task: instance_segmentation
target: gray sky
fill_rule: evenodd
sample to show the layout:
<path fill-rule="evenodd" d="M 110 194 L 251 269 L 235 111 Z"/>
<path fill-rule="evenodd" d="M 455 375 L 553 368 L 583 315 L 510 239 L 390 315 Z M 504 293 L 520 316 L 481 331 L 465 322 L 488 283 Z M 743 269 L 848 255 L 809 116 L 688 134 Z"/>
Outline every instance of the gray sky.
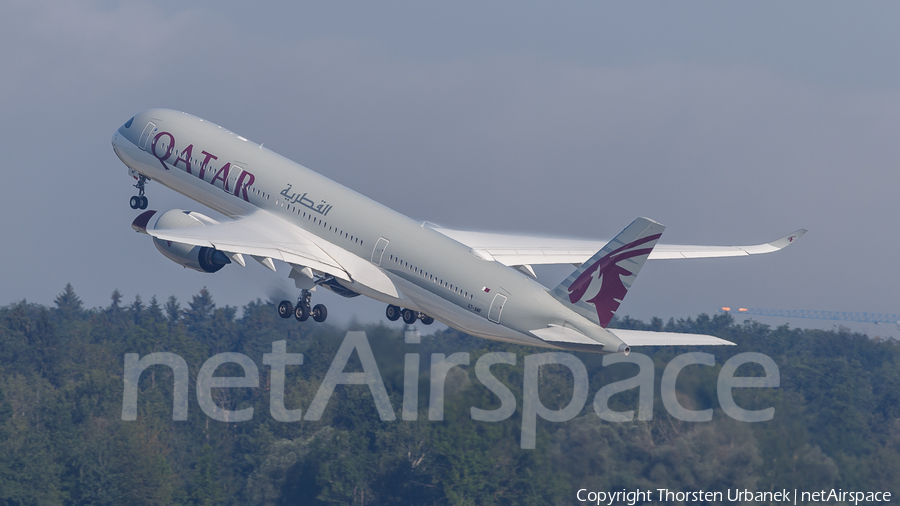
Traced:
<path fill-rule="evenodd" d="M 828 2 L 577 2 L 533 5 L 521 2 L 316 2 L 195 2 L 7 0 L 0 9 L 0 144 L 5 154 L 0 212 L 3 217 L 0 305 L 23 299 L 48 305 L 69 281 L 88 306 L 106 305 L 115 287 L 127 298 L 176 295 L 183 303 L 205 285 L 219 304 L 239 305 L 289 286 L 284 265 L 276 275 L 255 264 L 206 275 L 183 269 L 159 255 L 147 237 L 132 233 L 131 180 L 109 145 L 114 130 L 136 112 L 155 106 L 183 110 L 225 126 L 409 216 L 450 227 L 609 239 L 639 215 L 667 224 L 663 242 L 724 245 L 766 242 L 803 227 L 811 232 L 781 253 L 752 258 L 648 262 L 619 312 L 639 317 L 688 317 L 726 305 L 898 313 L 897 208 L 900 117 L 899 4 Z M 328 293 L 317 300 L 331 304 L 329 313 L 371 322 L 383 318 L 382 304 L 353 301 L 345 305 Z M 206 209 L 158 185 L 148 185 L 151 209 Z M 566 268 L 539 270 L 545 282 L 556 283 L 568 273 Z"/>

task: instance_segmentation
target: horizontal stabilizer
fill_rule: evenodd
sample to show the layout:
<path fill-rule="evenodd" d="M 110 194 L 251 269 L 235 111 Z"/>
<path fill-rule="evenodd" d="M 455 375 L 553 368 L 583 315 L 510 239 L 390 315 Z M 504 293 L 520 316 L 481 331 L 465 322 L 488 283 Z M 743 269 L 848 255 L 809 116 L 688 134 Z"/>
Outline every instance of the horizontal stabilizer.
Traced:
<path fill-rule="evenodd" d="M 735 343 L 710 335 L 663 332 L 617 329 L 606 329 L 620 339 L 629 346 L 700 346 L 723 345 L 735 345 Z"/>
<path fill-rule="evenodd" d="M 557 325 L 551 325 L 545 328 L 531 330 L 530 332 L 542 340 L 549 343 L 568 343 L 599 346 L 603 346 L 596 341 L 573 329 Z"/>
<path fill-rule="evenodd" d="M 630 348 L 613 336 L 609 336 L 610 340 L 606 343 L 600 342 L 572 328 L 555 324 L 551 324 L 544 328 L 530 330 L 530 333 L 534 335 L 546 343 L 556 348 L 574 351 L 582 351 L 596 353 L 622 353 L 626 354 L 630 353 Z"/>

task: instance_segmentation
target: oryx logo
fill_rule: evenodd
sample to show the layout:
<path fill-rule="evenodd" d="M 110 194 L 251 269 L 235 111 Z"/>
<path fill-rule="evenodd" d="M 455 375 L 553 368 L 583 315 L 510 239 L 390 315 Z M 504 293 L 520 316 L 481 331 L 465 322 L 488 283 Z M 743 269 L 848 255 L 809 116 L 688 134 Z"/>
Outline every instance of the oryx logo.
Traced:
<path fill-rule="evenodd" d="M 640 248 L 638 247 L 657 240 L 661 237 L 661 233 L 636 240 L 618 248 L 596 261 L 581 273 L 568 288 L 570 302 L 577 305 L 588 293 L 592 286 L 596 293 L 584 302 L 595 305 L 601 327 L 607 327 L 625 295 L 628 289 L 621 278 L 634 275 L 632 271 L 618 264 L 623 261 L 632 258 L 650 254 L 654 246 Z M 638 270 L 641 264 L 637 264 Z"/>

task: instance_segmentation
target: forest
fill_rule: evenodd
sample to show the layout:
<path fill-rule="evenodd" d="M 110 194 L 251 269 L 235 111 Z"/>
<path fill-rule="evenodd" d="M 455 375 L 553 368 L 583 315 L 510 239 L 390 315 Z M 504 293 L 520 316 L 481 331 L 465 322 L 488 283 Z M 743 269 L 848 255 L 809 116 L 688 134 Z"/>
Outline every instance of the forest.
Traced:
<path fill-rule="evenodd" d="M 87 309 L 69 284 L 50 307 L 22 301 L 0 309 L 0 505 L 62 504 L 545 505 L 577 504 L 576 490 L 727 490 L 776 491 L 784 489 L 900 492 L 900 350 L 897 340 L 856 333 L 767 326 L 752 320 L 738 322 L 727 314 L 645 322 L 626 317 L 614 320 L 614 327 L 710 334 L 738 343 L 732 347 L 639 349 L 651 358 L 656 369 L 653 419 L 617 423 L 601 420 L 594 411 L 592 397 L 602 386 L 636 375 L 634 364 L 602 365 L 603 355 L 573 353 L 588 369 L 589 399 L 579 414 L 566 422 L 537 421 L 535 449 L 521 448 L 524 356 L 552 351 L 482 340 L 448 328 L 422 336 L 419 344 L 406 343 L 402 325 L 350 323 L 346 328 L 279 318 L 271 302 L 255 300 L 242 307 L 218 307 L 205 289 L 182 304 L 177 298 L 124 301 L 117 290 L 107 307 Z M 276 341 L 286 341 L 287 353 L 303 353 L 303 365 L 288 365 L 285 375 L 285 407 L 307 410 L 349 329 L 365 331 L 397 419 L 381 420 L 368 385 L 338 385 L 320 419 L 281 423 L 270 415 L 271 370 L 262 360 Z M 744 409 L 776 408 L 773 420 L 755 423 L 739 422 L 722 413 L 716 393 L 718 371 L 731 356 L 747 351 L 768 354 L 780 370 L 780 387 L 735 389 L 735 401 Z M 242 422 L 220 422 L 208 417 L 198 404 L 195 381 L 205 360 L 224 351 L 247 355 L 259 366 L 258 388 L 213 388 L 215 405 L 231 410 L 254 408 L 253 418 Z M 188 420 L 173 420 L 174 373 L 168 366 L 150 366 L 140 377 L 136 420 L 122 420 L 125 354 L 148 355 L 161 351 L 181 356 L 189 366 Z M 677 381 L 678 401 L 692 409 L 714 409 L 712 422 L 684 422 L 668 414 L 659 396 L 659 382 L 667 362 L 692 350 L 715 354 L 715 366 L 691 366 L 683 371 Z M 470 409 L 497 409 L 502 401 L 476 377 L 475 361 L 492 351 L 516 354 L 516 365 L 495 365 L 490 370 L 517 398 L 515 413 L 500 422 L 475 421 Z M 471 365 L 453 368 L 446 376 L 443 420 L 428 419 L 431 355 L 468 352 Z M 538 388 L 541 403 L 555 410 L 567 405 L 572 395 L 573 373 L 560 365 L 541 366 Z M 421 356 L 417 421 L 402 420 L 405 355 Z M 639 409 L 637 388 L 612 395 L 608 406 L 619 412 Z M 740 376 L 763 375 L 762 367 L 740 367 Z M 346 372 L 360 371 L 361 363 L 354 355 Z M 226 364 L 215 375 L 233 375 L 235 370 Z"/>

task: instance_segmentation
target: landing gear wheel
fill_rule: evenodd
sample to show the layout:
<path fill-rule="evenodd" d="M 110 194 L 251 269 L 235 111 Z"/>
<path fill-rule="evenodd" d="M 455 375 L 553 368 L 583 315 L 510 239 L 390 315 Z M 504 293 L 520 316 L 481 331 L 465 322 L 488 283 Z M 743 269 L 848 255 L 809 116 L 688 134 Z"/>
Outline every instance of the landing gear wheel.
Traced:
<path fill-rule="evenodd" d="M 289 318 L 294 312 L 294 308 L 290 301 L 284 300 L 279 305 L 277 309 L 279 315 L 283 318 Z"/>
<path fill-rule="evenodd" d="M 310 311 L 308 306 L 302 304 L 295 307 L 294 311 L 294 315 L 297 321 L 304 322 L 308 319 L 310 315 Z"/>
<path fill-rule="evenodd" d="M 396 321 L 400 318 L 401 314 L 401 310 L 398 306 L 392 305 L 388 305 L 386 309 L 386 316 L 390 322 Z"/>
<path fill-rule="evenodd" d="M 130 207 L 133 209 L 146 209 L 148 206 L 148 199 L 144 196 L 146 183 L 150 179 L 142 174 L 138 174 L 138 182 L 133 186 L 138 189 L 138 195 L 130 197 Z"/>
<path fill-rule="evenodd" d="M 313 307 L 311 314 L 312 313 L 313 320 L 320 323 L 325 321 L 327 317 L 327 311 L 326 307 L 322 304 L 318 304 Z"/>
<path fill-rule="evenodd" d="M 418 318 L 418 316 L 416 312 L 412 310 L 408 309 L 402 309 L 402 316 L 403 320 L 407 325 L 411 325 L 415 323 Z"/>
<path fill-rule="evenodd" d="M 420 318 L 423 324 L 426 325 L 430 325 L 435 321 L 434 318 L 424 314 L 422 314 Z"/>

